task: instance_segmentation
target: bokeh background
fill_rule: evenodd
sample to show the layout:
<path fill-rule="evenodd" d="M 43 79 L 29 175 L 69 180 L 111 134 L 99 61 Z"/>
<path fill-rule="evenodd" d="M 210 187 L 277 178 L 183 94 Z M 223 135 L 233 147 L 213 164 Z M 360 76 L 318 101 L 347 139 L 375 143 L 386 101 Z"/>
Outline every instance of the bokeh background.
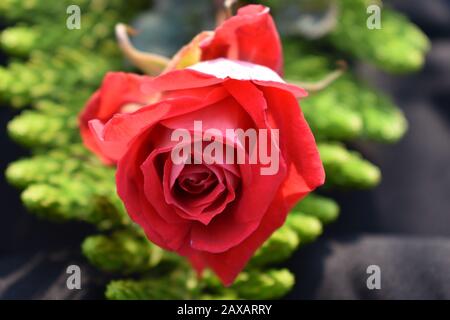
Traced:
<path fill-rule="evenodd" d="M 399 143 L 390 146 L 359 143 L 355 146 L 371 161 L 380 167 L 383 173 L 381 186 L 369 191 L 334 192 L 333 196 L 341 205 L 341 217 L 328 227 L 320 238 L 297 252 L 287 265 L 296 275 L 296 286 L 287 299 L 450 299 L 450 58 L 450 1 L 442 0 L 421 1 L 417 0 L 390 1 L 393 6 L 403 12 L 426 33 L 433 43 L 423 70 L 413 75 L 391 76 L 364 64 L 357 66 L 358 73 L 370 83 L 391 95 L 404 112 L 409 122 L 409 131 Z M 103 298 L 104 286 L 109 278 L 88 265 L 79 252 L 79 245 L 86 236 L 94 232 L 94 228 L 82 223 L 55 224 L 41 220 L 26 212 L 20 201 L 19 193 L 2 178 L 0 182 L 0 299 L 78 299 Z M 1 107 L 0 112 L 1 147 L 0 171 L 4 172 L 7 164 L 27 153 L 8 138 L 5 125 L 14 115 L 13 110 Z M 82 290 L 72 291 L 65 289 L 66 274 L 64 269 L 71 264 L 79 264 L 83 271 Z M 366 289 L 367 265 L 380 265 L 382 290 Z M 5 56 L 0 56 L 1 63 L 5 62 Z"/>

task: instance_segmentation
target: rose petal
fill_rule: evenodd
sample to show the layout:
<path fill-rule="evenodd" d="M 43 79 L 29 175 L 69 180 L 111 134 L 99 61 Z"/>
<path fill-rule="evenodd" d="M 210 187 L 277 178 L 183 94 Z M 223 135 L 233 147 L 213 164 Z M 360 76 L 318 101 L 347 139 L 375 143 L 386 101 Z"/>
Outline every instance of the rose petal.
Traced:
<path fill-rule="evenodd" d="M 289 158 L 289 176 L 287 180 L 284 184 L 284 192 L 286 197 L 290 199 L 290 206 L 292 206 L 303 196 L 324 183 L 325 177 L 324 169 L 320 157 L 314 137 L 302 113 L 297 100 L 292 95 L 285 91 L 278 88 L 268 87 L 263 87 L 262 90 L 269 106 L 268 113 L 278 127 L 282 129 L 279 136 L 283 135 L 282 139 L 280 138 L 281 149 L 285 151 L 287 160 Z"/>
<path fill-rule="evenodd" d="M 161 121 L 200 109 L 215 103 L 226 97 L 226 91 L 221 87 L 212 89 L 209 95 L 205 96 L 201 99 L 197 97 L 182 96 L 177 98 L 167 99 L 142 108 L 134 113 L 128 114 L 117 114 L 104 124 L 99 120 L 93 120 L 88 123 L 98 146 L 102 153 L 107 157 L 116 161 L 126 152 L 129 142 L 134 138 L 142 131 Z"/>
<path fill-rule="evenodd" d="M 179 174 L 179 167 L 174 173 L 173 168 L 174 166 L 170 160 L 166 160 L 164 171 L 165 173 L 163 184 L 165 198 L 167 203 L 175 206 L 175 210 L 179 216 L 189 220 L 198 221 L 207 226 L 215 216 L 222 213 L 227 205 L 235 199 L 235 189 L 239 183 L 237 177 L 231 172 L 221 165 L 193 165 L 192 168 L 196 168 L 205 166 L 209 168 L 217 178 L 218 183 L 212 190 L 198 198 L 179 199 L 173 195 L 173 191 L 170 186 L 171 184 L 172 176 L 169 177 L 170 173 Z"/>
<path fill-rule="evenodd" d="M 183 115 L 178 117 L 174 117 L 160 122 L 165 126 L 172 129 L 177 129 L 182 128 L 194 132 L 194 122 L 201 121 L 201 128 L 203 133 L 209 129 L 216 129 L 220 131 L 223 137 L 226 133 L 226 129 L 242 128 L 244 130 L 254 125 L 252 121 L 242 109 L 242 107 L 231 97 L 229 96 L 221 100 L 204 108 Z"/>
<path fill-rule="evenodd" d="M 163 188 L 163 181 L 158 173 L 164 169 L 157 167 L 157 158 L 160 157 L 160 160 L 165 162 L 170 156 L 170 147 L 165 149 L 159 149 L 152 151 L 150 155 L 144 160 L 140 166 L 143 178 L 143 192 L 147 200 L 155 209 L 160 217 L 168 223 L 180 223 L 182 222 L 187 223 L 175 211 L 172 206 L 168 204 L 164 201 L 165 195 Z"/>
<path fill-rule="evenodd" d="M 237 60 L 246 61 L 266 66 L 281 74 L 283 66 L 283 57 L 281 41 L 272 18 L 269 13 L 269 8 L 259 5 L 249 5 L 239 9 L 237 15 L 228 19 L 220 26 L 216 30 L 213 36 L 202 44 L 202 60 L 210 60 L 222 57 Z"/>
<path fill-rule="evenodd" d="M 190 229 L 190 223 L 179 219 L 178 223 L 168 222 L 161 217 L 155 209 L 153 205 L 148 202 L 144 192 L 145 188 L 141 188 L 144 184 L 142 174 L 136 164 L 141 163 L 145 158 L 147 150 L 140 143 L 135 143 L 118 163 L 116 181 L 118 194 L 124 203 L 128 213 L 134 222 L 142 226 L 150 240 L 162 247 L 169 250 L 178 250 L 185 242 Z"/>
<path fill-rule="evenodd" d="M 142 89 L 141 85 L 152 80 L 151 77 L 135 75 L 135 74 L 119 72 L 109 72 L 104 78 L 101 88 L 90 98 L 85 107 L 79 116 L 79 120 L 80 132 L 86 147 L 99 156 L 106 164 L 111 164 L 113 161 L 101 153 L 101 150 L 91 132 L 89 128 L 88 122 L 93 119 L 97 119 L 102 123 L 108 121 L 114 114 L 122 111 L 123 107 L 130 104 L 143 105 L 149 103 L 154 96 L 153 90 L 147 91 Z"/>
<path fill-rule="evenodd" d="M 225 212 L 218 216 L 207 226 L 196 224 L 192 225 L 191 238 L 191 246 L 197 250 L 215 253 L 223 252 L 239 244 L 251 234 L 256 229 L 259 224 L 260 220 L 266 213 L 281 185 L 286 175 L 286 166 L 280 158 L 280 166 L 278 175 L 261 175 L 260 170 L 261 166 L 257 165 L 243 164 L 239 166 L 241 171 L 241 184 L 239 201 L 232 204 Z"/>
<path fill-rule="evenodd" d="M 224 79 L 229 78 L 237 80 L 251 80 L 270 81 L 280 83 L 284 83 L 281 77 L 271 69 L 264 66 L 242 61 L 236 61 L 222 58 L 212 60 L 204 61 L 189 67 L 188 69 L 196 71 L 203 74 L 211 75 L 219 79 Z"/>
<path fill-rule="evenodd" d="M 283 196 L 279 193 L 262 219 L 256 230 L 242 242 L 236 246 L 222 253 L 213 253 L 190 250 L 183 249 L 184 254 L 188 256 L 199 273 L 206 267 L 210 267 L 218 276 L 225 285 L 231 285 L 235 279 L 245 266 L 258 248 L 271 236 L 273 232 L 283 225 L 287 215 L 288 210 L 283 199 Z"/>
<path fill-rule="evenodd" d="M 290 92 L 295 96 L 299 98 L 307 96 L 307 92 L 298 86 L 286 83 L 281 77 L 272 70 L 263 66 L 241 61 L 236 61 L 220 58 L 218 59 L 212 60 L 199 63 L 188 68 L 188 69 L 213 76 L 222 79 L 249 80 L 261 86 L 276 87 Z"/>

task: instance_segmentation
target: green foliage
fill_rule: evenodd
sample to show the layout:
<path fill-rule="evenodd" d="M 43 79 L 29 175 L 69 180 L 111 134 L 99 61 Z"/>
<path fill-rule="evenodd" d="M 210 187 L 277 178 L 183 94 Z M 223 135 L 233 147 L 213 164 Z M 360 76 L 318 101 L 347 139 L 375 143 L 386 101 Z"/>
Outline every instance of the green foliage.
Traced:
<path fill-rule="evenodd" d="M 389 1 L 375 0 L 331 0 L 327 1 L 295 0 L 262 0 L 258 3 L 270 6 L 278 24 L 284 26 L 288 20 L 297 32 L 290 31 L 290 35 L 301 35 L 310 33 L 299 30 L 312 25 L 311 21 L 299 20 L 295 13 L 305 13 L 304 7 L 309 8 L 313 14 L 308 17 L 315 22 L 326 16 L 325 10 L 333 3 L 337 4 L 337 16 L 331 19 L 336 21 L 335 27 L 325 36 L 325 40 L 341 52 L 357 59 L 366 61 L 385 71 L 393 73 L 405 73 L 419 70 L 424 64 L 426 54 L 430 48 L 430 42 L 426 35 L 404 15 L 397 12 L 389 7 Z M 372 5 L 377 5 L 380 9 L 380 29 L 369 29 L 367 24 L 372 22 L 373 11 L 367 9 Z M 294 9 L 285 11 L 286 7 Z"/>
<path fill-rule="evenodd" d="M 199 298 L 198 293 L 198 284 L 195 275 L 191 272 L 181 269 L 163 277 L 146 278 L 139 280 L 116 280 L 109 283 L 106 290 L 106 297 L 111 300 L 149 300 L 192 299 Z"/>
<path fill-rule="evenodd" d="M 337 203 L 333 200 L 325 197 L 314 194 L 311 194 L 299 202 L 293 211 L 296 212 L 300 212 L 307 215 L 312 216 L 320 220 L 323 224 L 327 224 L 332 222 L 336 220 L 339 214 L 339 207 Z"/>
<path fill-rule="evenodd" d="M 290 228 L 296 232 L 302 243 L 307 243 L 311 242 L 321 235 L 323 230 L 320 220 L 312 216 L 302 214 L 299 212 L 293 211 L 288 217 L 286 223 Z"/>
<path fill-rule="evenodd" d="M 14 118 L 8 125 L 8 133 L 12 139 L 23 146 L 34 149 L 38 148 L 64 146 L 79 140 L 78 127 L 76 117 L 73 116 L 67 117 L 49 115 L 34 111 L 26 111 Z"/>
<path fill-rule="evenodd" d="M 107 23 L 100 24 L 90 20 L 98 18 L 88 16 L 89 20 L 82 22 L 83 28 L 79 30 L 70 30 L 58 24 L 42 25 L 32 29 L 27 26 L 22 25 L 10 27 L 2 32 L 0 39 L 0 45 L 6 52 L 14 56 L 23 57 L 29 56 L 33 51 L 38 50 L 49 52 L 53 50 L 54 43 L 60 41 L 62 46 L 66 44 L 71 47 L 75 47 L 81 43 L 84 48 L 91 50 L 98 50 L 104 54 L 116 54 L 117 50 L 115 44 L 111 39 L 111 33 L 114 27 L 114 23 L 110 23 L 118 20 L 114 17 L 105 17 Z M 54 29 L 60 32 L 54 32 L 48 34 L 48 29 Z M 106 41 L 101 41 L 105 39 L 109 39 Z"/>
<path fill-rule="evenodd" d="M 0 99 L 14 107 L 24 107 L 34 102 L 42 99 L 46 99 L 78 106 L 83 105 L 94 89 L 98 86 L 106 72 L 117 69 L 119 60 L 104 57 L 88 51 L 84 49 L 78 49 L 61 47 L 57 49 L 54 54 L 45 53 L 41 51 L 35 51 L 31 54 L 29 62 L 22 62 L 16 61 L 11 63 L 7 68 L 0 68 Z M 76 90 L 75 94 L 72 90 Z"/>
<path fill-rule="evenodd" d="M 233 285 L 228 288 L 224 288 L 216 277 L 210 273 L 205 273 L 202 279 L 197 279 L 192 272 L 184 270 L 179 270 L 170 274 L 165 277 L 150 277 L 139 280 L 116 280 L 111 282 L 108 286 L 106 292 L 107 299 L 118 300 L 140 300 L 157 299 L 161 300 L 174 299 L 277 299 L 282 297 L 291 290 L 294 284 L 294 275 L 286 269 L 270 269 L 263 272 L 256 270 L 251 270 L 240 273 Z"/>
<path fill-rule="evenodd" d="M 121 215 L 121 211 L 111 205 L 107 198 L 107 195 L 98 194 L 95 185 L 87 188 L 85 181 L 76 180 L 70 181 L 66 180 L 62 180 L 51 184 L 34 184 L 27 187 L 23 192 L 21 198 L 26 208 L 30 211 L 43 218 L 56 221 L 61 221 L 74 220 L 87 222 L 96 225 L 101 229 L 108 229 L 123 224 L 125 217 Z"/>
<path fill-rule="evenodd" d="M 69 220 L 85 221 L 96 225 L 101 229 L 109 229 L 115 226 L 129 225 L 130 221 L 125 212 L 122 204 L 115 193 L 114 169 L 102 165 L 82 148 L 75 146 L 74 147 L 43 154 L 31 158 L 19 160 L 11 164 L 6 171 L 6 177 L 10 183 L 20 188 L 25 189 L 22 194 L 22 199 L 26 207 L 37 215 L 48 219 L 60 221 Z"/>
<path fill-rule="evenodd" d="M 111 236 L 101 235 L 91 236 L 85 239 L 82 245 L 82 249 L 83 253 L 93 265 L 106 272 L 110 272 L 128 274 L 147 271 L 160 263 L 164 255 L 163 250 L 149 242 L 145 236 L 131 230 L 120 230 L 114 232 Z"/>
<path fill-rule="evenodd" d="M 90 16 L 95 16 L 99 19 L 109 15 L 104 13 L 114 13 L 118 19 L 128 20 L 134 14 L 136 14 L 136 10 L 142 8 L 148 5 L 147 1 L 135 0 L 129 0 L 125 2 L 122 0 L 60 0 L 51 2 L 40 0 L 2 0 L 0 4 L 0 15 L 10 21 L 20 21 L 40 25 L 49 21 L 53 21 L 62 23 L 62 27 L 66 25 L 67 12 L 67 8 L 72 5 L 76 5 L 80 7 L 82 14 L 87 14 Z"/>
<path fill-rule="evenodd" d="M 242 272 L 230 288 L 236 290 L 238 296 L 244 299 L 279 299 L 288 293 L 292 288 L 295 282 L 294 276 L 288 269 L 270 269 L 272 270 Z"/>
<path fill-rule="evenodd" d="M 290 226 L 286 225 L 274 232 L 272 236 L 259 248 L 251 260 L 249 264 L 250 267 L 258 267 L 280 263 L 288 259 L 292 254 L 298 247 L 300 243 L 300 237 L 296 233 Z"/>
<path fill-rule="evenodd" d="M 9 28 L 2 31 L 0 35 L 0 44 L 3 50 L 9 54 L 13 56 L 25 56 L 29 54 L 33 49 L 33 47 L 39 43 L 39 33 L 32 29 L 27 26 L 15 26 Z"/>
<path fill-rule="evenodd" d="M 351 73 L 347 73 L 334 82 L 324 90 L 317 92 L 312 92 L 310 96 L 301 101 L 301 106 L 307 120 L 318 139 L 348 140 L 358 138 L 386 143 L 393 143 L 399 140 L 404 134 L 407 128 L 407 123 L 402 112 L 391 101 L 388 97 L 356 79 Z M 299 39 L 292 38 L 284 42 L 286 61 L 286 78 L 304 82 L 318 81 L 336 68 L 337 58 L 308 47 Z M 302 57 L 299 60 L 293 57 Z"/>
<path fill-rule="evenodd" d="M 358 152 L 347 150 L 341 143 L 319 143 L 318 146 L 320 154 L 327 176 L 326 184 L 329 185 L 347 188 L 367 189 L 375 187 L 380 182 L 381 176 L 379 168 L 362 158 Z"/>
<path fill-rule="evenodd" d="M 81 144 L 68 147 L 52 150 L 42 154 L 38 154 L 32 157 L 18 160 L 10 164 L 6 171 L 6 176 L 9 182 L 19 188 L 24 188 L 33 183 L 50 183 L 56 178 L 64 177 L 68 180 L 79 177 L 89 177 L 91 183 L 96 179 L 109 179 L 113 178 L 114 172 L 112 168 L 106 167 L 100 164 L 98 160 L 91 155 Z"/>
<path fill-rule="evenodd" d="M 112 272 L 125 275 L 138 272 L 150 271 L 162 261 L 169 263 L 174 260 L 172 255 L 167 253 L 163 254 L 160 249 L 156 247 L 146 239 L 144 235 L 133 229 L 117 230 L 110 235 L 103 234 L 87 237 L 82 245 L 83 253 L 89 260 L 93 264 L 100 269 L 107 272 Z M 300 242 L 300 237 L 305 241 L 309 241 L 311 238 L 319 235 L 322 229 L 320 222 L 316 218 L 305 216 L 304 222 L 300 221 L 294 223 L 294 229 L 289 225 L 285 225 L 273 234 L 256 253 L 249 263 L 249 268 L 261 268 L 283 262 L 291 256 L 293 252 L 297 249 Z"/>
<path fill-rule="evenodd" d="M 13 56 L 26 57 L 36 50 L 50 53 L 54 51 L 55 45 L 73 48 L 81 47 L 90 51 L 95 50 L 97 54 L 111 56 L 119 53 L 113 37 L 114 27 L 117 22 L 128 20 L 135 9 L 142 6 L 142 1 L 137 0 L 127 1 L 127 5 L 123 5 L 122 0 L 59 0 L 50 7 L 45 1 L 22 1 L 6 0 L 0 6 L 0 12 L 8 12 L 7 18 L 14 20 L 19 17 L 19 23 L 2 31 L 0 38 L 0 45 L 4 51 Z M 78 5 L 81 11 L 80 20 L 81 28 L 71 30 L 66 27 L 66 20 L 69 16 L 66 11 L 68 5 Z M 38 22 L 31 26 L 27 24 L 31 22 Z M 29 15 L 30 11 L 34 14 Z"/>
<path fill-rule="evenodd" d="M 404 16 L 384 6 L 381 11 L 381 29 L 370 29 L 366 26 L 369 15 L 366 10 L 371 4 L 382 5 L 381 1 L 369 0 L 341 0 L 339 3 L 340 14 L 336 28 L 330 34 L 329 39 L 333 45 L 341 50 L 354 56 L 359 59 L 366 60 L 372 63 L 378 67 L 389 72 L 398 73 L 404 73 L 418 70 L 423 66 L 425 53 L 429 50 L 430 44 L 428 39 L 424 33 Z"/>

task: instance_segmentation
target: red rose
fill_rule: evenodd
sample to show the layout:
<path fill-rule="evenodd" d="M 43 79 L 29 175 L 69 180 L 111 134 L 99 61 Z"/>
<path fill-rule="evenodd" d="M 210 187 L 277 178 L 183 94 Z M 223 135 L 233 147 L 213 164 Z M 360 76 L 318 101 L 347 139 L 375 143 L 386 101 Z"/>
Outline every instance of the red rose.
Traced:
<path fill-rule="evenodd" d="M 88 126 L 88 122 L 93 119 L 97 119 L 105 124 L 115 113 L 128 113 L 136 110 L 142 106 L 150 103 L 154 97 L 150 92 L 145 92 L 145 87 L 143 84 L 150 82 L 153 78 L 146 76 L 140 76 L 135 74 L 131 74 L 119 72 L 111 72 L 106 75 L 100 89 L 91 97 L 86 106 L 79 116 L 79 123 L 81 136 L 86 147 L 100 157 L 106 164 L 111 164 L 114 162 L 101 152 Z"/>
<path fill-rule="evenodd" d="M 281 74 L 283 66 L 283 56 L 280 38 L 273 20 L 269 13 L 270 8 L 260 5 L 248 5 L 239 9 L 237 15 L 225 20 L 223 24 L 217 28 L 212 36 L 201 44 L 202 53 L 201 58 L 202 61 L 210 60 L 223 57 L 229 59 L 245 61 L 265 66 Z"/>
<path fill-rule="evenodd" d="M 176 54 L 165 68 L 164 73 L 177 69 L 182 69 L 200 61 L 221 58 L 226 58 L 245 61 L 266 66 L 281 74 L 283 61 L 281 43 L 274 23 L 269 13 L 269 8 L 259 5 L 249 5 L 239 9 L 238 14 L 228 19 L 214 32 L 202 32 Z M 114 164 L 113 160 L 102 154 L 93 138 L 88 126 L 88 122 L 93 119 L 98 119 L 105 124 L 115 113 L 125 113 L 135 110 L 141 106 L 157 100 L 160 96 L 144 91 L 142 84 L 150 81 L 151 77 L 122 73 L 108 73 L 102 86 L 90 99 L 79 117 L 79 124 L 82 138 L 86 147 L 99 156 L 102 161 L 107 164 Z"/>
<path fill-rule="evenodd" d="M 90 125 L 102 154 L 110 159 L 118 160 L 117 190 L 131 218 L 143 228 L 151 241 L 165 249 L 175 251 L 188 258 L 199 272 L 206 267 L 212 268 L 225 284 L 230 284 L 244 267 L 253 254 L 275 230 L 283 224 L 287 214 L 294 204 L 324 181 L 324 173 L 314 138 L 299 107 L 297 97 L 306 96 L 303 89 L 287 84 L 274 72 L 266 67 L 223 59 L 203 62 L 188 69 L 170 72 L 153 79 L 144 85 L 144 91 L 164 93 L 163 97 L 157 102 L 144 107 L 133 113 L 116 115 L 104 125 L 102 119 L 90 121 Z M 205 157 L 202 163 L 174 163 L 172 154 L 179 146 L 179 141 L 173 141 L 173 132 L 183 127 L 195 136 L 195 121 L 202 121 L 202 134 L 213 128 L 223 138 L 225 151 L 229 148 L 230 134 L 226 129 L 266 130 L 272 133 L 279 130 L 279 142 L 270 146 L 271 152 L 279 154 L 279 165 L 275 174 L 263 175 L 261 169 L 268 166 L 261 162 L 253 163 L 209 163 Z M 244 152 L 246 161 L 251 157 L 250 145 L 241 140 L 232 147 L 235 152 Z M 213 143 L 203 138 L 200 144 L 202 148 Z M 269 140 L 273 143 L 275 137 L 269 134 Z M 190 155 L 196 157 L 195 148 Z"/>

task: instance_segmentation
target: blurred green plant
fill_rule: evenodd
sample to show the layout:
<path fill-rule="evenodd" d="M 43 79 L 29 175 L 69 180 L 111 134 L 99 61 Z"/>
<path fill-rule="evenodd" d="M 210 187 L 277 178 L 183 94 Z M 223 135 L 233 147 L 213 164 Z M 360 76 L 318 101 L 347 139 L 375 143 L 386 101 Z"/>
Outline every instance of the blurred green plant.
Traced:
<path fill-rule="evenodd" d="M 114 169 L 104 166 L 82 146 L 77 127 L 77 115 L 88 97 L 98 86 L 106 71 L 125 69 L 113 36 L 113 27 L 116 23 L 129 21 L 150 4 L 145 0 L 62 0 L 55 2 L 32 0 L 2 0 L 0 4 L 0 15 L 11 24 L 0 33 L 0 46 L 9 55 L 10 65 L 0 68 L 0 101 L 14 108 L 27 108 L 8 124 L 8 133 L 14 141 L 30 149 L 30 157 L 15 161 L 5 170 L 8 181 L 21 190 L 23 203 L 30 211 L 43 218 L 58 221 L 83 221 L 97 226 L 99 234 L 89 236 L 83 242 L 82 251 L 88 260 L 99 269 L 116 277 L 133 275 L 133 279 L 114 280 L 106 288 L 107 299 L 270 299 L 283 297 L 294 285 L 294 275 L 280 266 L 300 247 L 316 239 L 323 231 L 323 226 L 336 220 L 339 214 L 339 206 L 334 200 L 314 193 L 305 198 L 293 209 L 286 222 L 256 253 L 246 268 L 231 287 L 225 289 L 212 273 L 208 272 L 199 280 L 184 260 L 153 245 L 131 221 L 115 191 Z M 288 10 L 281 10 L 285 5 L 294 6 L 301 3 L 315 14 L 322 7 L 329 11 L 324 16 L 336 24 L 323 23 L 324 30 L 313 33 L 323 35 L 323 39 L 311 41 L 300 36 L 306 33 L 292 31 L 283 39 L 285 55 L 285 77 L 290 81 L 307 83 L 318 82 L 337 68 L 336 63 L 342 56 L 371 63 L 384 70 L 395 73 L 414 71 L 422 66 L 429 42 L 420 30 L 399 13 L 383 6 L 381 30 L 369 30 L 366 26 L 368 0 L 321 0 L 321 7 L 311 7 L 311 0 L 268 1 L 278 20 L 298 19 L 297 15 L 283 16 Z M 362 82 L 350 69 L 323 90 L 311 92 L 309 97 L 301 101 L 302 109 L 316 137 L 327 176 L 326 188 L 367 189 L 376 187 L 381 178 L 380 170 L 356 151 L 350 151 L 344 143 L 359 140 L 395 144 L 407 131 L 407 122 L 403 114 L 387 96 Z M 74 3 L 82 9 L 82 29 L 69 31 L 65 26 L 66 7 Z M 175 20 L 160 26 L 162 34 L 176 32 L 180 28 Z M 165 15 L 177 15 L 156 0 L 158 4 L 152 14 L 163 11 Z M 336 3 L 338 11 L 329 13 L 331 1 Z M 200 5 L 196 1 L 193 16 L 198 17 Z M 160 51 L 174 51 L 171 43 L 168 49 Z"/>

